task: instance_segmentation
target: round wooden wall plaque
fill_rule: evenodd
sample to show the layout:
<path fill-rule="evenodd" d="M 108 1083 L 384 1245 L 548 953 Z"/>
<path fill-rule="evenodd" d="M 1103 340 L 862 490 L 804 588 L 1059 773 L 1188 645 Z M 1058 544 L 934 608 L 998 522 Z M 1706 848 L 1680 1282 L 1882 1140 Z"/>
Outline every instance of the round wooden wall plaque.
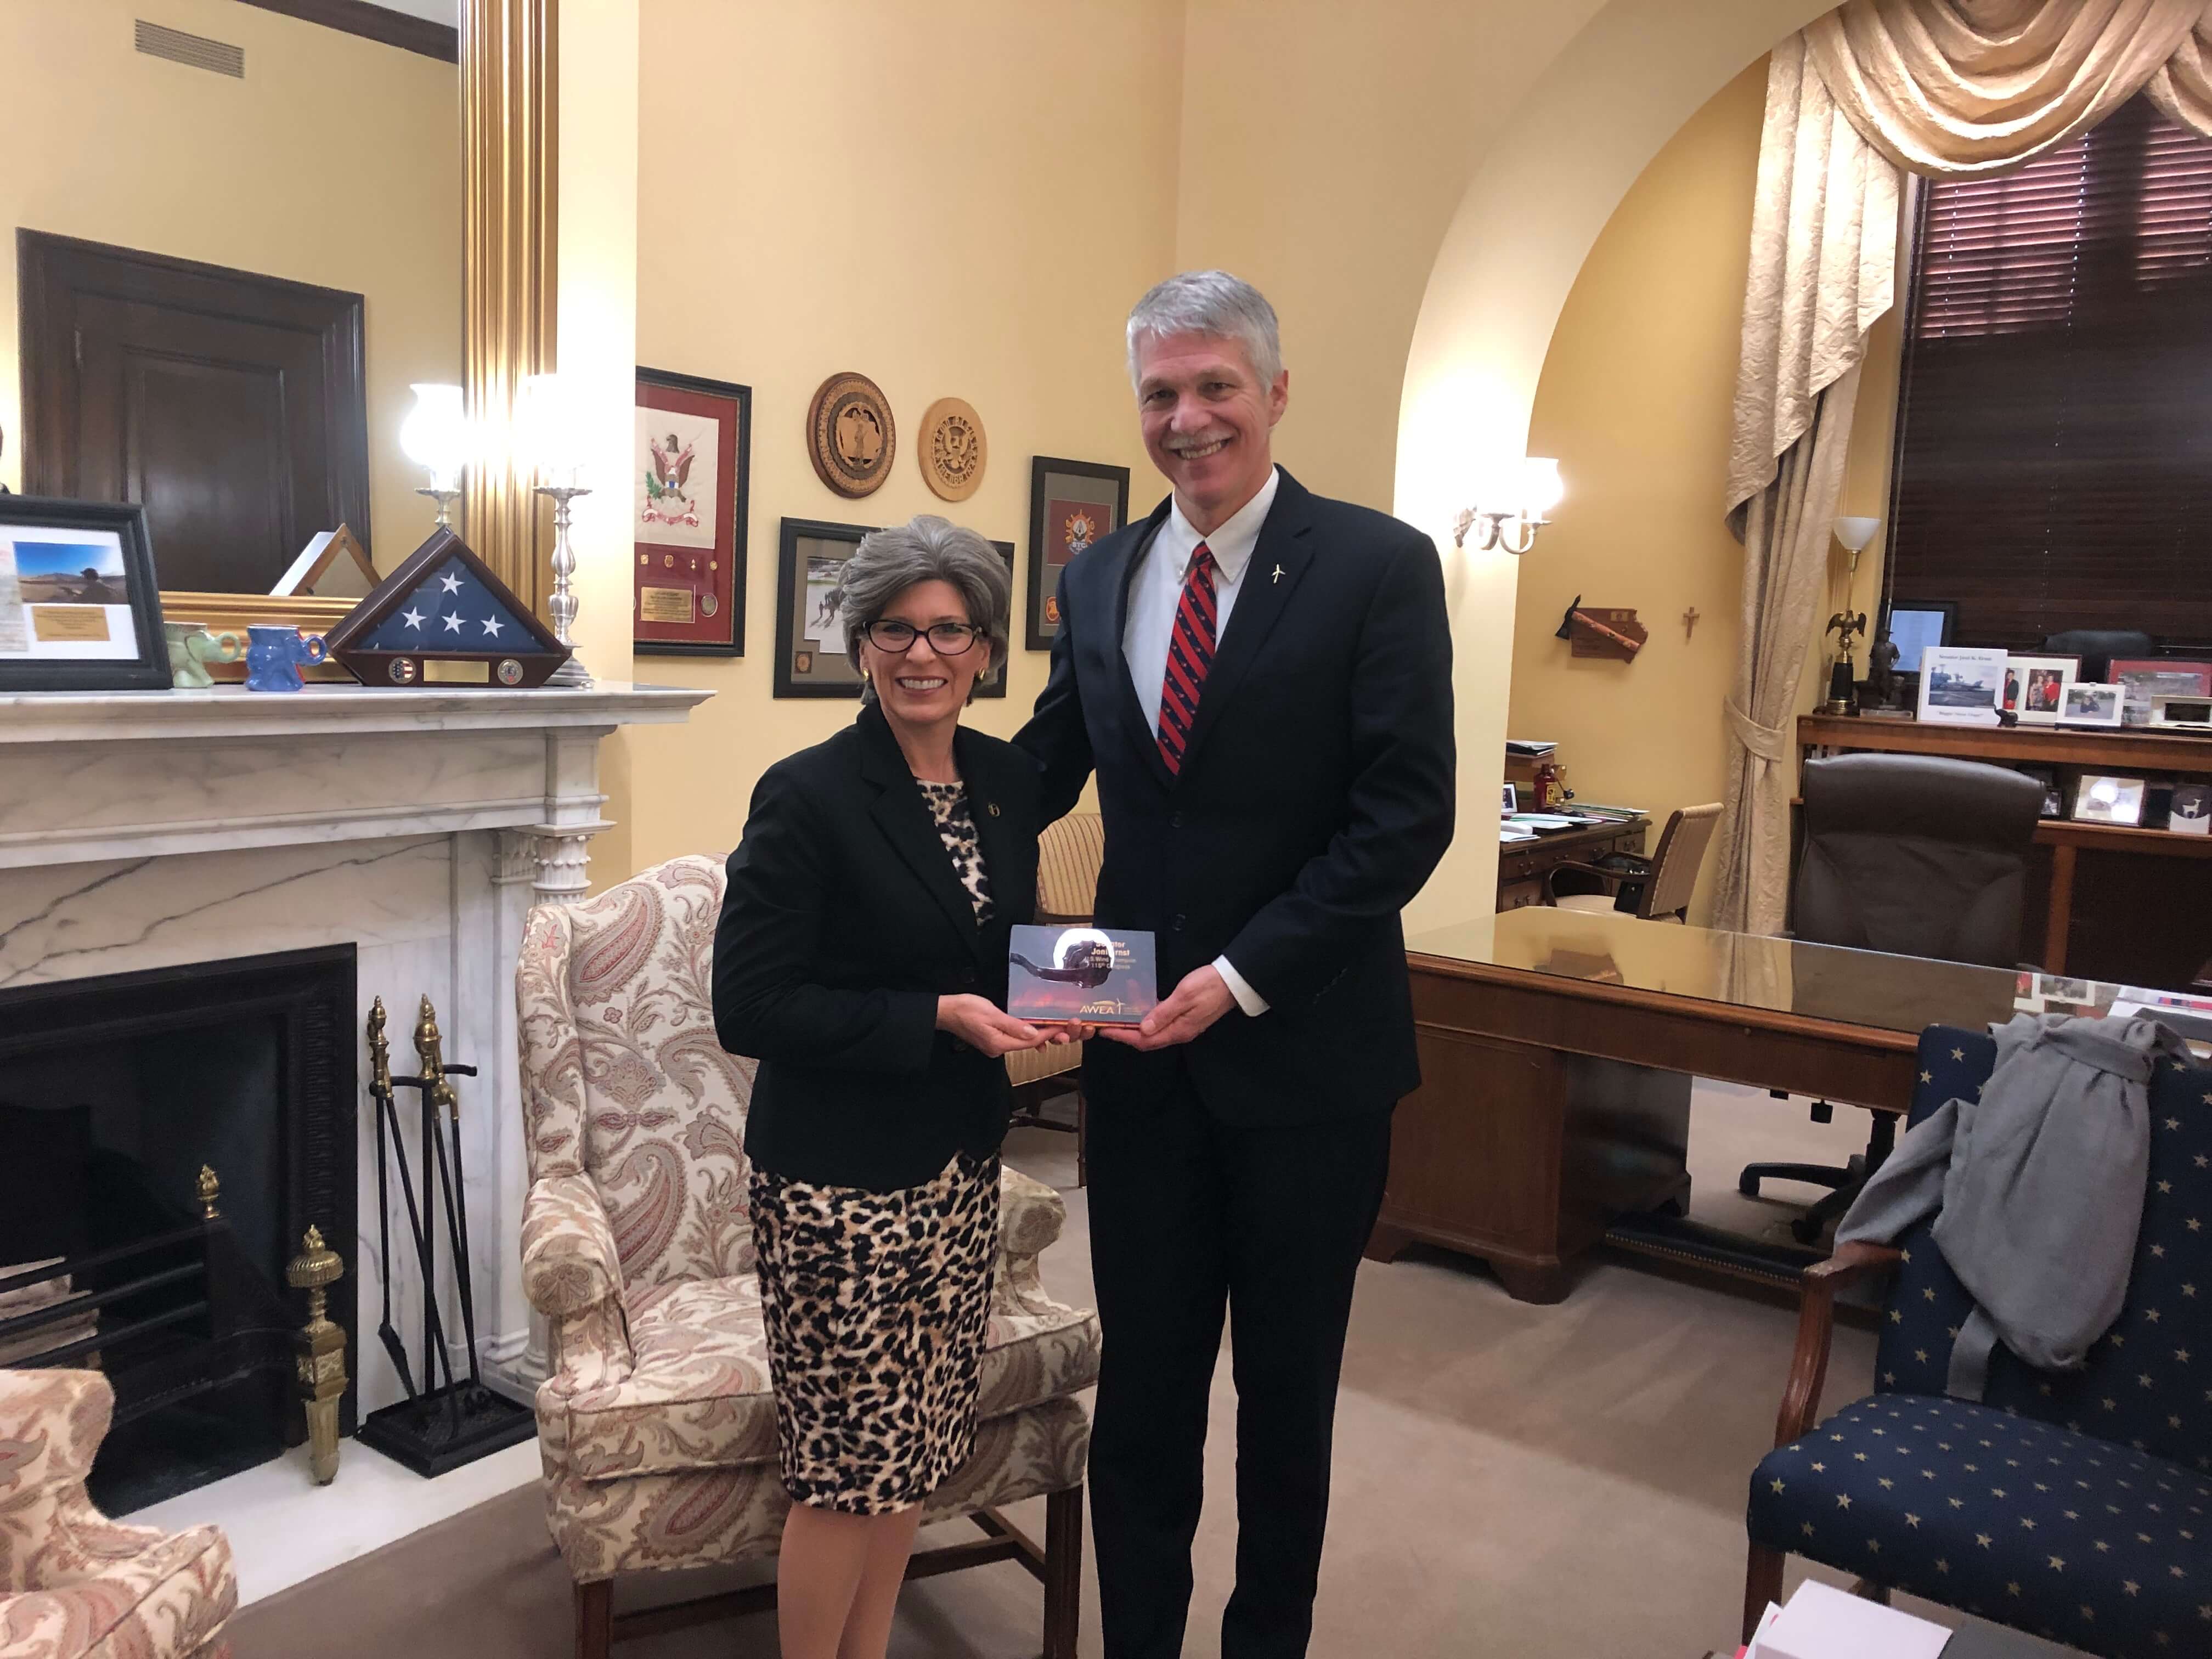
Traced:
<path fill-rule="evenodd" d="M 807 449 L 815 469 L 825 485 L 843 496 L 856 498 L 873 493 L 888 475 L 896 451 L 896 430 L 888 402 L 876 385 L 864 375 L 848 372 L 833 375 L 819 386 L 809 407 Z"/>
<path fill-rule="evenodd" d="M 917 445 L 917 458 L 929 488 L 942 499 L 957 501 L 969 498 L 980 485 L 988 462 L 988 444 L 981 419 L 972 406 L 958 398 L 944 398 L 931 404 L 922 417 Z"/>

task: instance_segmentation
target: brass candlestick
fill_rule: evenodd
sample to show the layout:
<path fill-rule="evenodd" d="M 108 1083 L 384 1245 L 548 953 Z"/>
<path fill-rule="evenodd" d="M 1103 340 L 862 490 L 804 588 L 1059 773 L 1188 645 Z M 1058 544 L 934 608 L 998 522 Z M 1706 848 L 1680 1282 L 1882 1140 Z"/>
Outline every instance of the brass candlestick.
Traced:
<path fill-rule="evenodd" d="M 344 1331 L 326 1316 L 327 1287 L 343 1275 L 343 1260 L 325 1245 L 319 1229 L 310 1224 L 303 1237 L 303 1251 L 288 1264 L 285 1276 L 291 1287 L 307 1291 L 308 1321 L 295 1335 L 296 1383 L 301 1394 L 309 1435 L 311 1470 L 316 1484 L 331 1484 L 337 1470 L 339 1456 L 339 1404 L 347 1383 Z"/>

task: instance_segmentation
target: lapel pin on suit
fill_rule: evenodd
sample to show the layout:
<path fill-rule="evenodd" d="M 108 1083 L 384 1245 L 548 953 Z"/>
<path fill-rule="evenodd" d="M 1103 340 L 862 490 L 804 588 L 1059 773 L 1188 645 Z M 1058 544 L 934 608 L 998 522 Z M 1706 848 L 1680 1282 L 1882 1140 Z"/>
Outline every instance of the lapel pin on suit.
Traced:
<path fill-rule="evenodd" d="M 987 804 L 987 810 L 990 817 L 996 817 L 1001 816 L 1001 809 L 999 804 L 992 802 Z"/>
<path fill-rule="evenodd" d="M 1284 569 L 1279 562 L 1273 570 L 1271 580 L 1278 584 L 1285 574 Z"/>

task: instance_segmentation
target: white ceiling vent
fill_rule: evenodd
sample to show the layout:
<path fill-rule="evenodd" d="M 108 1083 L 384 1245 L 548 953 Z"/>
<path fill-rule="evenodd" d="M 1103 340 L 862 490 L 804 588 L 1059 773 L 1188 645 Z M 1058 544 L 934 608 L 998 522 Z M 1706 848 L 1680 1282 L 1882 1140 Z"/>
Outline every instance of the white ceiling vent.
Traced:
<path fill-rule="evenodd" d="M 241 79 L 245 74 L 245 54 L 242 47 L 138 19 L 135 21 L 136 48 L 139 52 Z"/>

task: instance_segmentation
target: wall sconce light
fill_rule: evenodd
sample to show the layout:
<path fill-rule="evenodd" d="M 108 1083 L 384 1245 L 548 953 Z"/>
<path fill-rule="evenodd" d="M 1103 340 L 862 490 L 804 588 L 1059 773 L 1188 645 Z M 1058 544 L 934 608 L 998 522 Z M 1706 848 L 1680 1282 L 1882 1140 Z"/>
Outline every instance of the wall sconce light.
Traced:
<path fill-rule="evenodd" d="M 573 628 L 580 606 L 571 582 L 577 561 L 569 538 L 572 499 L 592 491 L 581 483 L 586 441 L 574 394 L 556 374 L 526 376 L 516 409 L 515 429 L 518 454 L 536 479 L 535 492 L 553 500 L 556 542 L 550 560 L 555 585 L 546 606 L 556 637 L 572 653 L 546 683 L 552 685 L 589 688 L 595 682 L 574 650 Z"/>
<path fill-rule="evenodd" d="M 399 439 L 404 453 L 431 473 L 431 483 L 416 490 L 437 502 L 437 526 L 450 528 L 449 504 L 460 495 L 459 478 L 469 457 L 469 428 L 464 410 L 462 388 L 456 385 L 416 383 L 411 386 L 417 401 L 401 425 Z"/>
<path fill-rule="evenodd" d="M 1519 461 L 1508 479 L 1483 485 L 1477 503 L 1461 512 L 1455 524 L 1455 546 L 1467 547 L 1472 531 L 1474 545 L 1479 552 L 1499 549 L 1518 556 L 1531 550 L 1538 531 L 1549 522 L 1547 514 L 1563 498 L 1564 486 L 1555 459 L 1529 457 Z"/>

